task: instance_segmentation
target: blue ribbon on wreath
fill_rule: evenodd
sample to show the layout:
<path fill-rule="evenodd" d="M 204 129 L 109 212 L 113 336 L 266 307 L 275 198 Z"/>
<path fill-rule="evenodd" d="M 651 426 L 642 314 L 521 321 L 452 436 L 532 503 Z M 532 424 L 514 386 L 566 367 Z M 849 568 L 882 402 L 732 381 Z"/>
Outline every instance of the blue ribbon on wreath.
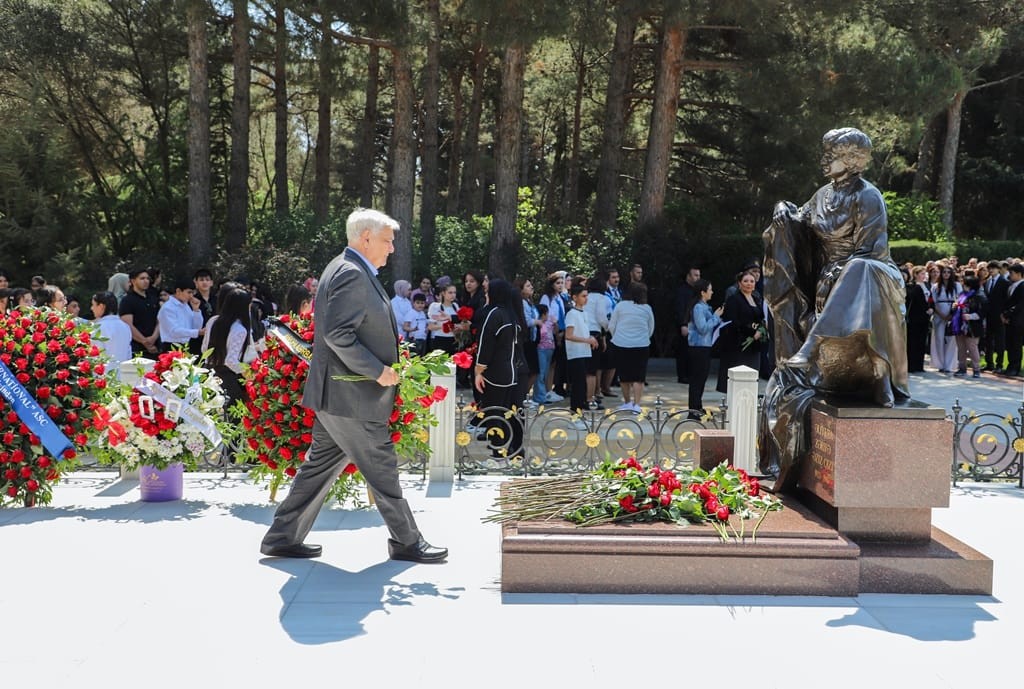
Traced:
<path fill-rule="evenodd" d="M 18 417 L 32 433 L 38 437 L 45 448 L 53 457 L 60 459 L 65 451 L 73 447 L 72 443 L 49 417 L 31 394 L 18 380 L 4 363 L 0 361 L 0 394 L 11 406 Z"/>

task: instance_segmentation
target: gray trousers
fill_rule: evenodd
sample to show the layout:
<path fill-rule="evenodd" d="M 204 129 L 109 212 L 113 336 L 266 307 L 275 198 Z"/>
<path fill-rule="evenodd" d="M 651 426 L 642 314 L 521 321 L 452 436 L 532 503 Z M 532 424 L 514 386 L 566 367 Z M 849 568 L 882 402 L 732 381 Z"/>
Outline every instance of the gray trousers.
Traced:
<path fill-rule="evenodd" d="M 301 466 L 285 499 L 276 511 L 274 521 L 263 540 L 265 546 L 293 545 L 303 542 L 310 531 L 331 487 L 341 471 L 351 462 L 360 470 L 373 494 L 377 507 L 389 530 L 391 539 L 403 545 L 415 544 L 421 537 L 411 510 L 402 494 L 397 467 L 398 463 L 386 421 L 366 421 L 336 416 L 320 411 L 312 430 L 312 443 L 306 460 Z"/>

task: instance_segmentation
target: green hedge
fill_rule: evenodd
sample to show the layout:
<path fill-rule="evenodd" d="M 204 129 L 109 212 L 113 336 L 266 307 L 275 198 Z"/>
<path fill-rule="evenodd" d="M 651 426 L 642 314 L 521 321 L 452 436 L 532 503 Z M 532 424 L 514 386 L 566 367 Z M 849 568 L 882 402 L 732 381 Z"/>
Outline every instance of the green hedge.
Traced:
<path fill-rule="evenodd" d="M 921 266 L 928 261 L 957 255 L 959 263 L 963 264 L 973 257 L 980 261 L 999 260 L 1020 256 L 1024 249 L 1024 244 L 1018 241 L 969 239 L 962 240 L 931 242 L 916 240 L 897 240 L 890 242 L 890 251 L 895 261 L 899 264 L 910 262 Z"/>

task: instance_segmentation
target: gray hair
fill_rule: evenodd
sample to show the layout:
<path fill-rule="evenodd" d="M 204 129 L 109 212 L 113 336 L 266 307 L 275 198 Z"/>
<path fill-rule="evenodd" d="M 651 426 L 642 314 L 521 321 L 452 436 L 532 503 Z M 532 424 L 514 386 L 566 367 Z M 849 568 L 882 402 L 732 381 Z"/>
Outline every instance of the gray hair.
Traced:
<path fill-rule="evenodd" d="M 824 135 L 822 142 L 825 149 L 833 152 L 837 158 L 841 159 L 852 172 L 858 173 L 863 171 L 870 165 L 871 159 L 872 142 L 866 134 L 856 128 L 846 127 L 831 130 Z"/>
<path fill-rule="evenodd" d="M 375 233 L 385 228 L 389 228 L 397 232 L 400 228 L 400 223 L 382 212 L 371 209 L 358 208 L 349 215 L 346 222 L 346 236 L 349 244 L 355 243 L 366 230 Z"/>

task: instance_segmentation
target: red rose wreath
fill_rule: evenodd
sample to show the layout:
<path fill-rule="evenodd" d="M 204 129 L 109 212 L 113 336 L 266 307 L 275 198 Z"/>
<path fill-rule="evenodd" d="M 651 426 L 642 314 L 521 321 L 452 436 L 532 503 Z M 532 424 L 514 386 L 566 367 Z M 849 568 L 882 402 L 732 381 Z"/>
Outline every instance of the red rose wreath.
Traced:
<path fill-rule="evenodd" d="M 78 326 L 70 317 L 53 310 L 20 307 L 0 317 L 0 406 L 0 504 L 48 504 L 52 498 L 52 486 L 75 465 L 77 454 L 83 452 L 97 432 L 93 427 L 93 417 L 108 399 L 106 363 L 87 326 Z"/>

